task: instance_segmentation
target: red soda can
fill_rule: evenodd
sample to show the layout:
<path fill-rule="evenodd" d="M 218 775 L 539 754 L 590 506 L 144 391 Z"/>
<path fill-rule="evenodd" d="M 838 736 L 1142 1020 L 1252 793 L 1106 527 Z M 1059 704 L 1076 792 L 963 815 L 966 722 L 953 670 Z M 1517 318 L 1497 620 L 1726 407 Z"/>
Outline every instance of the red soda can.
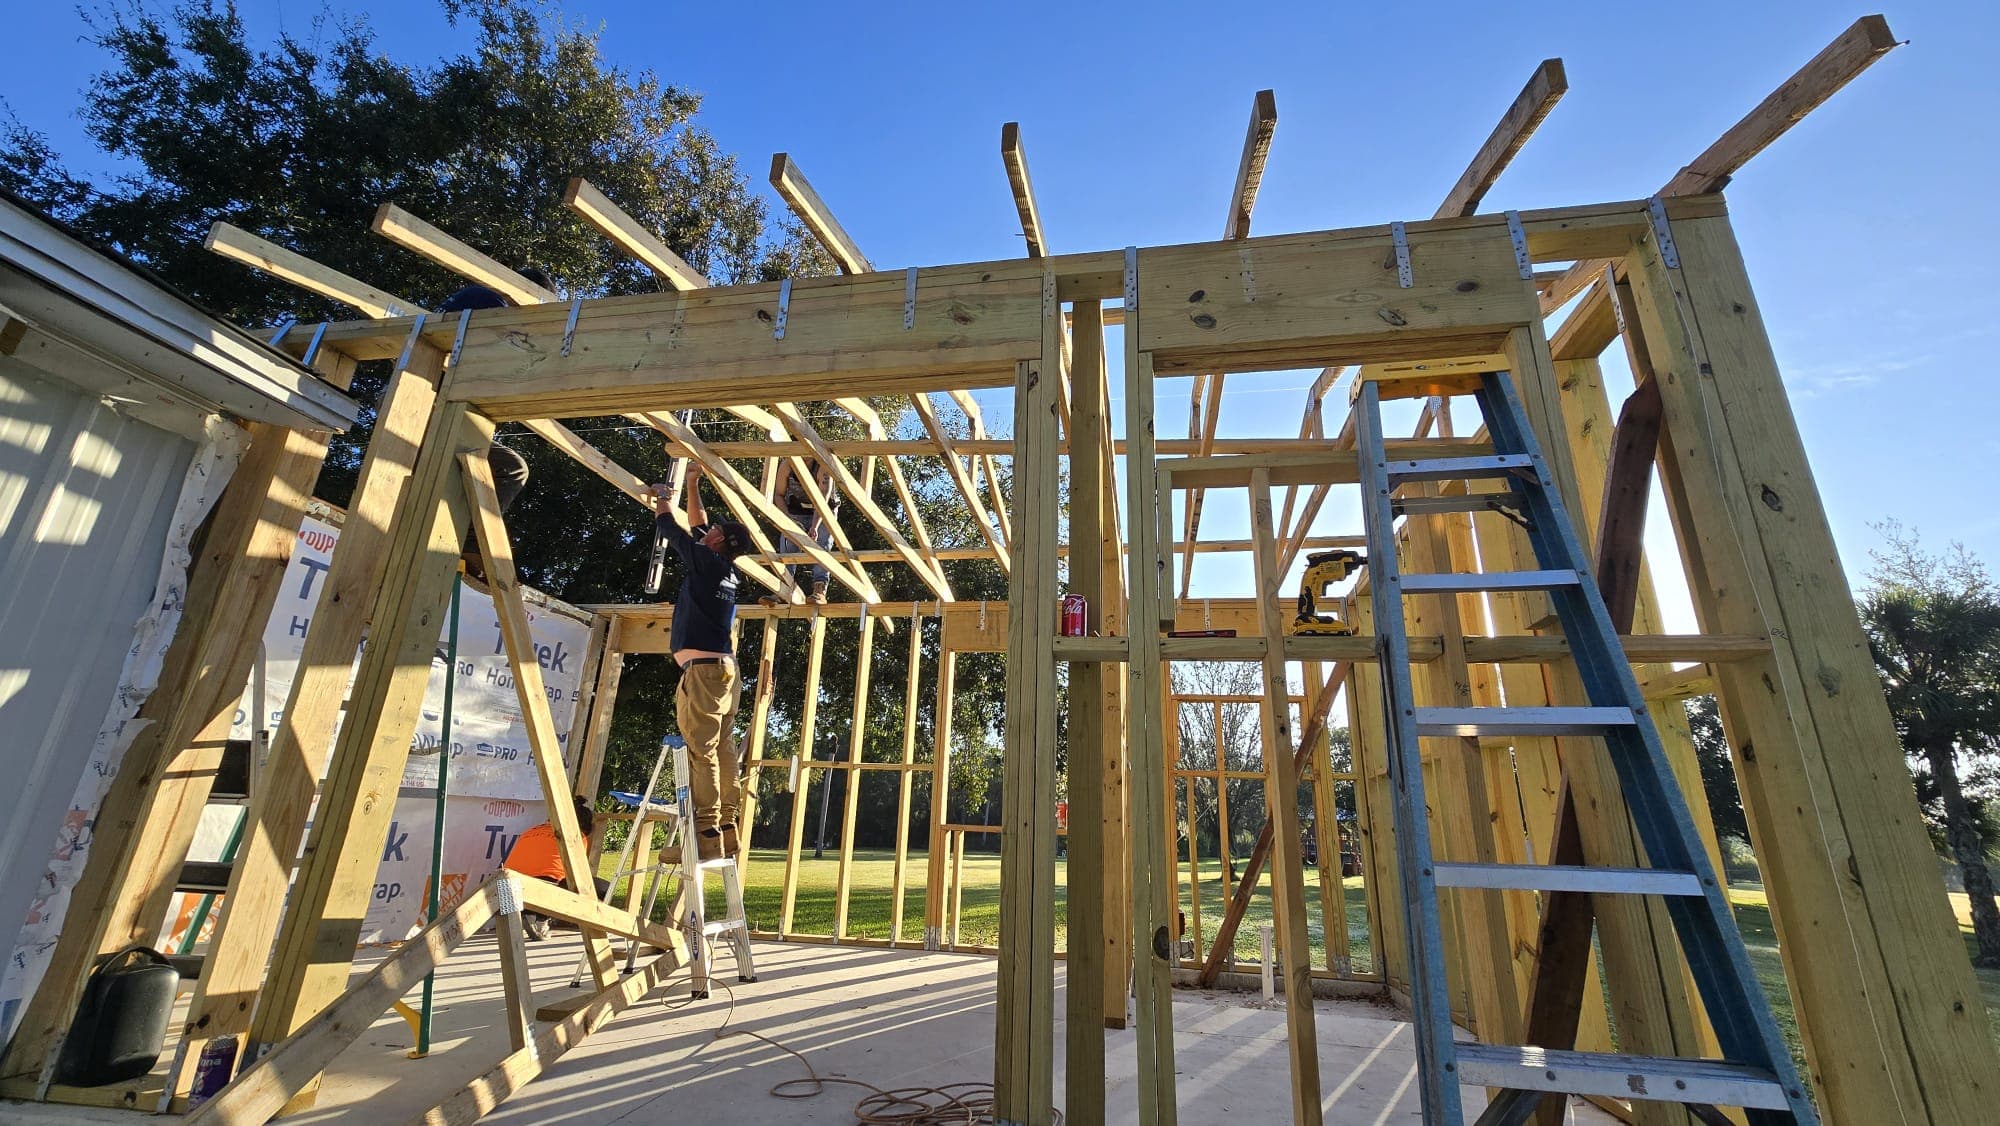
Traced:
<path fill-rule="evenodd" d="M 1063 636 L 1074 637 L 1082 637 L 1087 635 L 1088 625 L 1088 612 L 1087 601 L 1082 595 L 1073 593 L 1064 596 L 1062 602 L 1060 632 Z"/>

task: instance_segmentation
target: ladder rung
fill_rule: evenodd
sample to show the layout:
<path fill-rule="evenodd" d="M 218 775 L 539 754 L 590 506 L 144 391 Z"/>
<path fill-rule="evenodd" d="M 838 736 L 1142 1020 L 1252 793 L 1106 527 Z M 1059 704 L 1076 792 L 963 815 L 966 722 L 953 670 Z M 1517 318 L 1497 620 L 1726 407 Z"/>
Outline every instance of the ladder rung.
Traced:
<path fill-rule="evenodd" d="M 1634 713 L 1630 708 L 1576 706 L 1572 707 L 1419 707 L 1415 709 L 1419 737 L 1456 737 L 1494 735 L 1534 736 L 1598 735 L 1635 725 Z"/>
<path fill-rule="evenodd" d="M 1788 1109 L 1787 1093 L 1769 1070 L 1720 1061 L 1596 1053 L 1462 1042 L 1456 1046 L 1458 1082 L 1465 1085 L 1759 1109 Z"/>
<path fill-rule="evenodd" d="M 1453 495 L 1396 497 L 1391 500 L 1392 511 L 1399 515 L 1418 515 L 1515 510 L 1519 508 L 1519 500 L 1511 493 L 1471 493 Z"/>
<path fill-rule="evenodd" d="M 1422 573 L 1401 575 L 1401 587 L 1404 594 L 1446 594 L 1548 590 L 1577 585 L 1580 581 L 1579 573 L 1572 569 L 1481 573 Z"/>
<path fill-rule="evenodd" d="M 176 891 L 197 893 L 222 894 L 226 892 L 231 873 L 232 864 L 228 862 L 189 861 L 184 863 L 176 884 Z"/>
<path fill-rule="evenodd" d="M 708 936 L 713 936 L 745 928 L 745 920 L 737 919 L 727 919 L 720 921 L 706 924 L 703 929 L 703 935 Z"/>
<path fill-rule="evenodd" d="M 1698 878 L 1692 873 L 1667 869 L 1621 868 L 1524 864 L 1454 863 L 1440 862 L 1432 866 L 1437 887 L 1575 892 L 1698 897 L 1704 894 Z"/>
<path fill-rule="evenodd" d="M 1413 482 L 1482 479 L 1513 476 L 1517 472 L 1532 471 L 1533 462 L 1530 457 L 1517 453 L 1408 460 L 1393 460 L 1386 462 L 1386 476 L 1391 484 Z"/>
<path fill-rule="evenodd" d="M 735 859 L 728 857 L 723 857 L 699 861 L 698 867 L 703 870 L 715 870 L 734 867 Z"/>

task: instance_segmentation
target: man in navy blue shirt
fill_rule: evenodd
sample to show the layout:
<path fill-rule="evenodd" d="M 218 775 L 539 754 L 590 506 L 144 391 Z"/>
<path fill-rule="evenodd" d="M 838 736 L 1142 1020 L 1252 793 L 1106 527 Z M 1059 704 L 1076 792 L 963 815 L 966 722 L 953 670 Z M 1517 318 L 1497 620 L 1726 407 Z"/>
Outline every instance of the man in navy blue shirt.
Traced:
<path fill-rule="evenodd" d="M 733 561 L 753 548 L 749 528 L 734 522 L 706 523 L 699 491 L 701 469 L 691 462 L 685 483 L 687 516 L 678 511 L 678 501 L 661 486 L 654 487 L 657 530 L 682 562 L 682 578 L 671 627 L 670 652 L 682 671 L 676 694 L 676 719 L 688 751 L 699 855 L 703 860 L 737 855 L 736 826 L 740 800 L 740 755 L 732 729 L 740 698 L 740 683 L 732 638 L 739 578 Z"/>

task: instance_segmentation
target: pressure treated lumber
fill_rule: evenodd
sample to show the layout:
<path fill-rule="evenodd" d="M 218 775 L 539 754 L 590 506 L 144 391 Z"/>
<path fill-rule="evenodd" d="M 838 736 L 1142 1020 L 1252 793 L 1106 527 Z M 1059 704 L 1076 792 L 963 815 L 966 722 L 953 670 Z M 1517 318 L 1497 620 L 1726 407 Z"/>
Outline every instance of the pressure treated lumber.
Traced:
<path fill-rule="evenodd" d="M 872 272 L 873 267 L 787 154 L 782 152 L 773 155 L 769 176 L 770 182 L 791 209 L 829 252 L 844 274 L 863 274 Z"/>
<path fill-rule="evenodd" d="M 706 277 L 689 265 L 664 242 L 616 205 L 584 177 L 574 177 L 568 183 L 563 201 L 630 255 L 644 263 L 676 290 L 687 290 L 707 287 L 710 283 Z"/>
<path fill-rule="evenodd" d="M 390 572 L 389 549 L 436 399 L 435 383 L 444 355 L 414 342 L 378 400 L 376 423 L 342 530 L 343 545 L 320 580 L 321 588 L 292 684 L 246 819 L 243 839 L 224 899 L 230 906 L 218 919 L 201 977 L 197 981 L 182 1035 L 190 1042 L 189 1060 L 198 1059 L 201 1041 L 247 1032 L 279 925 L 293 866 L 333 741 L 332 730 L 346 698 L 354 661 L 379 589 Z M 193 1078 L 190 1064 L 176 1081 L 182 1091 Z"/>
<path fill-rule="evenodd" d="M 371 230 L 408 249 L 497 292 L 517 306 L 559 301 L 558 294 L 523 277 L 513 270 L 392 203 L 384 203 L 378 209 L 371 223 Z"/>
<path fill-rule="evenodd" d="M 1266 89 L 1256 93 L 1223 232 L 1224 240 L 1238 240 L 1248 237 L 1254 208 L 1277 122 L 1274 91 Z M 1197 376 L 1191 388 L 1189 437 L 1197 443 L 1196 454 L 1210 454 L 1216 438 L 1225 374 L 1218 371 Z M 1205 497 L 1202 489 L 1189 490 L 1185 508 L 1181 597 L 1186 598 L 1190 592 L 1193 567 L 1193 544 L 1197 537 Z"/>
<path fill-rule="evenodd" d="M 460 406 L 439 400 L 395 516 L 385 555 L 387 573 L 403 580 L 383 584 L 368 615 L 370 640 L 355 676 L 303 862 L 288 901 L 273 960 L 251 1025 L 251 1049 L 282 1040 L 343 993 L 394 803 L 371 796 L 394 793 L 402 777 L 469 519 L 464 492 L 457 479 L 457 455 L 491 445 L 492 424 Z"/>
<path fill-rule="evenodd" d="M 1560 58 L 1549 58 L 1541 62 L 1435 213 L 1438 218 L 1473 214 L 1493 184 L 1567 90 L 1566 71 Z"/>
<path fill-rule="evenodd" d="M 875 618 L 864 614 L 859 616 L 859 643 L 853 654 L 855 695 L 850 722 L 847 761 L 857 768 L 861 764 L 868 722 L 869 687 L 872 662 Z M 845 785 L 844 806 L 840 837 L 833 936 L 838 940 L 846 937 L 855 837 L 860 806 L 861 778 L 857 771 L 849 774 Z"/>
<path fill-rule="evenodd" d="M 1272 896 L 1284 968 L 1287 1037 L 1294 1124 L 1309 1126 L 1322 1121 L 1321 1092 L 1313 999 L 1310 984 L 1311 958 L 1307 927 L 1297 803 L 1300 767 L 1293 753 L 1287 668 L 1282 649 L 1270 648 L 1262 661 L 1264 700 L 1260 710 L 1268 824 L 1272 830 Z M 1258 601 L 1266 636 L 1279 636 L 1284 628 L 1273 514 L 1268 470 L 1256 470 L 1251 483 L 1252 534 L 1259 547 L 1254 555 Z"/>
<path fill-rule="evenodd" d="M 1103 1031 L 1106 950 L 1105 743 L 1108 734 L 1102 702 L 1105 671 L 1099 664 L 1071 667 L 1067 726 L 1069 818 L 1067 885 L 1065 1116 L 1083 1121 L 1101 1120 L 1105 1112 L 1105 1049 Z M 1114 466 L 1099 452 L 1106 447 L 1102 306 L 1087 302 L 1078 305 L 1072 324 L 1073 400 L 1071 441 L 1084 454 L 1071 460 L 1070 592 L 1085 600 L 1085 633 L 1101 630 L 1104 623 L 1104 489 Z"/>
<path fill-rule="evenodd" d="M 223 257 L 248 265 L 305 289 L 352 306 L 371 318 L 394 317 L 426 311 L 420 304 L 379 289 L 223 221 L 215 221 L 203 243 L 203 247 Z"/>
<path fill-rule="evenodd" d="M 459 461 L 473 529 L 478 542 L 522 722 L 528 734 L 531 756 L 566 873 L 575 873 L 574 886 L 585 887 L 585 874 L 593 872 L 563 765 L 561 748 L 551 717 L 536 646 L 527 615 L 487 451 L 460 454 Z M 610 985 L 615 975 L 611 954 L 600 933 L 586 930 L 583 935 L 586 953 L 601 988 Z"/>
<path fill-rule="evenodd" d="M 1717 669 L 1725 724 L 1736 759 L 1753 839 L 1773 891 L 1773 914 L 1819 1104 L 1834 1121 L 1976 1121 L 1991 1107 L 1996 1060 L 1967 958 L 1940 886 L 1907 873 L 1930 870 L 1932 854 L 1913 795 L 1901 772 L 1871 767 L 1897 745 L 1820 501 L 1732 230 L 1724 219 L 1671 224 L 1681 269 L 1668 269 L 1648 243 L 1625 260 L 1661 387 L 1672 460 L 1661 463 L 1670 509 L 1684 545 L 1701 545 L 1689 578 L 1703 625 L 1760 614 L 1782 628 L 1769 659 Z"/>
<path fill-rule="evenodd" d="M 1059 537 L 1058 387 L 1062 380 L 1061 312 L 1054 275 L 1046 275 L 1042 282 L 1044 335 L 1042 355 L 1020 365 L 1016 383 L 1014 507 L 1017 564 L 1010 590 L 1010 639 L 1002 835 L 1000 945 L 994 1064 L 995 1116 L 1007 1122 L 1044 1124 L 1051 1122 L 1054 1096 L 1054 945 L 1056 689 L 1052 608 L 1058 595 L 1055 545 Z"/>

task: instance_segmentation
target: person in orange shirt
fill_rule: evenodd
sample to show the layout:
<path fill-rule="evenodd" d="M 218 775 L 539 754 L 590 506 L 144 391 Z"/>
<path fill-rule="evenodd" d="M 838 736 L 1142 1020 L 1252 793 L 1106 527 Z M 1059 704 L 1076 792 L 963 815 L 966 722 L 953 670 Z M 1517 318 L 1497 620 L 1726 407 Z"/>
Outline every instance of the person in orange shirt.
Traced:
<path fill-rule="evenodd" d="M 502 865 L 506 870 L 566 887 L 571 887 L 559 842 L 551 822 L 543 822 L 523 832 L 508 853 Z M 551 919 L 533 912 L 524 912 L 524 927 L 530 940 L 538 941 L 547 937 Z M 580 795 L 574 798 L 580 832 L 587 839 L 594 828 L 594 812 L 590 803 Z M 601 878 L 592 877 L 597 897 L 601 901 L 609 890 L 609 883 Z"/>

